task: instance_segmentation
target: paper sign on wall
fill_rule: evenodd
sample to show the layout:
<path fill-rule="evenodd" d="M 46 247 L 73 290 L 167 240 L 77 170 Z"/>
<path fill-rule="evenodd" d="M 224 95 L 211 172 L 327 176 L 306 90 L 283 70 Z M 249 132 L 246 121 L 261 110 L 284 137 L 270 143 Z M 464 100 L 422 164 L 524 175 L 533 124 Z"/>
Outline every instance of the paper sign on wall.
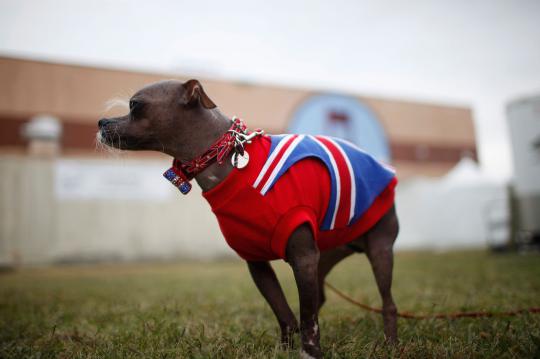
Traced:
<path fill-rule="evenodd" d="M 95 161 L 58 160 L 55 166 L 55 196 L 61 200 L 86 200 L 103 199 L 161 201 L 171 198 L 174 188 L 161 176 L 168 164 L 144 163 L 128 163 L 124 162 L 116 163 Z"/>

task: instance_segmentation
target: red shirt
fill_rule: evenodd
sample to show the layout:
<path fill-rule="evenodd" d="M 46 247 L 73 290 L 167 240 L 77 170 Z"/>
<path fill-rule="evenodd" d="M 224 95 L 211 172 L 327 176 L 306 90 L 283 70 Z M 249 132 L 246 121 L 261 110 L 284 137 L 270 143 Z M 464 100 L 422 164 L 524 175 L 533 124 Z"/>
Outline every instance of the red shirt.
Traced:
<path fill-rule="evenodd" d="M 394 176 L 383 190 L 377 194 L 362 215 L 351 223 L 345 223 L 328 230 L 322 230 L 330 200 L 333 196 L 331 186 L 334 179 L 324 162 L 314 157 L 302 158 L 286 169 L 269 189 L 263 195 L 254 185 L 269 157 L 270 151 L 274 149 L 271 136 L 256 137 L 251 144 L 247 144 L 245 148 L 249 155 L 249 163 L 244 169 L 234 168 L 228 176 L 215 187 L 203 194 L 217 217 L 220 228 L 227 242 L 243 259 L 251 261 L 264 261 L 278 259 L 285 259 L 285 252 L 288 238 L 297 227 L 306 222 L 311 228 L 316 242 L 321 251 L 343 245 L 357 238 L 368 230 L 393 206 L 394 196 L 394 188 L 397 182 Z"/>

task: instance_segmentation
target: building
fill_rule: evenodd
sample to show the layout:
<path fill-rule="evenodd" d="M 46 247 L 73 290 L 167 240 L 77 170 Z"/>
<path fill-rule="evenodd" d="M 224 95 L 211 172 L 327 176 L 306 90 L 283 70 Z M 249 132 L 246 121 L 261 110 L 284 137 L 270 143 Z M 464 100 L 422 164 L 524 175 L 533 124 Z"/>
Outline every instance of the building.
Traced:
<path fill-rule="evenodd" d="M 0 262 L 9 265 L 82 261 L 179 258 L 214 258 L 231 253 L 222 239 L 215 219 L 196 190 L 182 198 L 160 175 L 168 166 L 170 159 L 160 154 L 139 152 L 123 155 L 119 161 L 95 147 L 97 120 L 106 114 L 106 102 L 113 98 L 128 98 L 136 90 L 148 83 L 169 78 L 188 79 L 169 74 L 154 74 L 41 62 L 0 57 L 0 248 Z M 352 140 L 381 152 L 382 159 L 390 161 L 396 169 L 401 180 L 417 176 L 437 177 L 446 173 L 465 156 L 477 158 L 472 114 L 470 108 L 354 95 L 328 94 L 317 91 L 204 79 L 199 79 L 209 95 L 225 114 L 238 116 L 246 120 L 250 128 L 262 128 L 271 133 L 280 133 L 298 129 L 318 131 L 316 125 L 332 134 L 355 135 Z M 28 139 L 28 121 L 38 115 L 47 115 L 59 119 L 62 128 L 52 131 L 60 135 L 58 144 L 51 143 L 55 138 L 37 138 L 43 146 Z"/>
<path fill-rule="evenodd" d="M 105 114 L 106 102 L 116 97 L 128 98 L 134 91 L 151 82 L 171 78 L 188 79 L 168 74 L 153 74 L 40 62 L 0 57 L 0 152 L 24 152 L 26 145 L 24 138 L 20 135 L 22 125 L 35 115 L 46 114 L 59 118 L 63 126 L 61 153 L 68 156 L 81 154 L 93 155 L 95 147 L 96 121 Z M 401 176 L 419 175 L 438 176 L 444 174 L 465 155 L 476 157 L 475 134 L 470 108 L 418 102 L 412 102 L 363 96 L 353 96 L 370 110 L 381 124 L 389 141 L 392 161 Z M 295 112 L 302 103 L 319 92 L 307 90 L 201 79 L 206 91 L 225 114 L 238 116 L 245 119 L 251 128 L 260 127 L 271 133 L 286 133 Z M 338 122 L 340 114 L 332 114 Z"/>

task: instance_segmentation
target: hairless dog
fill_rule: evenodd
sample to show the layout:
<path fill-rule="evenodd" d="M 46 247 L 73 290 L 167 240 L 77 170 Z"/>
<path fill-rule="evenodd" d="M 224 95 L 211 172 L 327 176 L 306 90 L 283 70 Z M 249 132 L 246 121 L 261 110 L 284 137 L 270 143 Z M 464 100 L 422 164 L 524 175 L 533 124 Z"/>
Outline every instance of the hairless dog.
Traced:
<path fill-rule="evenodd" d="M 385 338 L 391 343 L 397 340 L 396 306 L 391 293 L 393 258 L 393 245 L 398 233 L 398 222 L 393 204 L 394 176 L 365 153 L 354 150 L 349 144 L 321 136 L 269 136 L 247 130 L 241 121 L 230 119 L 221 113 L 197 80 L 183 82 L 170 80 L 149 85 L 134 94 L 129 103 L 129 113 L 124 116 L 99 120 L 97 137 L 100 142 L 119 149 L 160 151 L 174 158 L 174 167 L 164 175 L 185 194 L 190 190 L 189 180 L 194 178 L 203 190 L 203 195 L 209 201 L 227 241 L 247 263 L 249 271 L 257 287 L 270 306 L 281 328 L 281 343 L 291 345 L 293 334 L 300 332 L 303 358 L 322 358 L 318 313 L 325 300 L 324 279 L 337 263 L 356 252 L 364 252 L 369 259 L 382 300 Z M 282 258 L 292 267 L 300 298 L 300 323 L 290 308 L 269 260 Z M 375 171 L 369 181 L 362 181 L 355 177 L 359 161 L 363 161 L 363 168 Z M 281 171 L 275 168 L 289 163 L 285 157 L 298 160 Z M 247 248 L 245 243 L 259 235 L 260 241 Z M 294 201 L 294 211 L 282 206 Z M 302 181 L 301 187 L 290 184 L 296 180 Z M 238 203 L 243 201 L 247 203 L 237 209 Z M 370 182 L 370 188 L 360 186 Z M 309 204 L 299 205 L 301 199 Z M 306 172 L 310 177 L 302 179 Z M 273 201 L 269 206 L 265 201 Z"/>

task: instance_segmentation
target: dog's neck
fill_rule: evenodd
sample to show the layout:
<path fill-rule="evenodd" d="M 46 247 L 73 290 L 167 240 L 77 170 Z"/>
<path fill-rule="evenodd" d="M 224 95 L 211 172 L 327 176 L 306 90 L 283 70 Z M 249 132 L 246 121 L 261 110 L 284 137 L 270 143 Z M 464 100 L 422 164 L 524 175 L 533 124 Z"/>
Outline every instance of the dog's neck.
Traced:
<path fill-rule="evenodd" d="M 212 110 L 203 110 L 197 117 L 197 136 L 190 136 L 189 140 L 184 142 L 181 146 L 169 154 L 176 158 L 186 160 L 190 160 L 199 156 L 203 153 L 229 130 L 232 121 L 216 109 Z M 216 161 L 203 171 L 195 176 L 195 179 L 203 191 L 207 191 L 219 184 L 232 171 L 233 167 L 229 156 L 220 166 Z"/>
<path fill-rule="evenodd" d="M 196 176 L 195 179 L 203 191 L 208 191 L 214 187 L 227 177 L 228 174 L 232 171 L 233 167 L 229 157 L 221 166 L 216 162 L 211 165 L 205 170 Z"/>

